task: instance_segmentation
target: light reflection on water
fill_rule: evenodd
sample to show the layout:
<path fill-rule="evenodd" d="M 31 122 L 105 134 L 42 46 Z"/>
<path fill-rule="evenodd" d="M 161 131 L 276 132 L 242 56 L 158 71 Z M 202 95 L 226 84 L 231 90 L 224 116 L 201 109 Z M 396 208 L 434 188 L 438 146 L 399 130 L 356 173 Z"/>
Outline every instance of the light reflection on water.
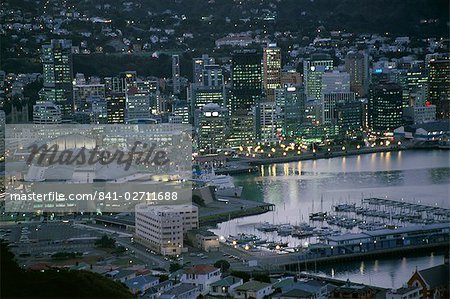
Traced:
<path fill-rule="evenodd" d="M 244 186 L 243 198 L 276 204 L 276 210 L 265 214 L 236 219 L 221 224 L 213 231 L 223 236 L 245 233 L 259 234 L 254 226 L 264 221 L 277 224 L 286 223 L 294 224 L 307 221 L 309 212 L 322 210 L 329 211 L 332 205 L 341 202 L 355 202 L 359 204 L 362 197 L 370 196 L 396 199 L 408 202 L 422 203 L 450 208 L 449 196 L 450 176 L 450 156 L 448 151 L 413 151 L 380 153 L 316 160 L 302 161 L 275 165 L 261 166 L 260 175 L 240 175 L 235 177 L 236 184 Z M 377 282 L 388 287 L 399 287 L 409 278 L 415 267 L 424 268 L 442 263 L 443 257 L 424 252 L 422 257 L 374 261 L 367 260 L 362 263 L 351 264 L 343 270 L 339 267 L 325 271 L 327 275 L 369 283 Z M 290 237 L 280 237 L 273 233 L 262 237 L 271 241 L 289 242 L 293 246 L 301 245 L 305 241 Z"/>

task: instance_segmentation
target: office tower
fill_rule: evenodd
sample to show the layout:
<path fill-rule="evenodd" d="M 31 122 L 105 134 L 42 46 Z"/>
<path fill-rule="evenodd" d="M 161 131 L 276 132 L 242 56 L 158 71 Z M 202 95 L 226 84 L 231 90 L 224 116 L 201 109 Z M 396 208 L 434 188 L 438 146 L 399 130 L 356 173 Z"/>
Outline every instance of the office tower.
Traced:
<path fill-rule="evenodd" d="M 350 87 L 352 92 L 356 93 L 356 97 L 364 97 L 367 95 L 369 88 L 369 57 L 367 53 L 363 52 L 349 52 L 345 59 L 345 66 L 346 72 L 348 72 L 350 76 Z"/>
<path fill-rule="evenodd" d="M 230 119 L 230 132 L 227 138 L 227 142 L 232 148 L 236 148 L 242 146 L 254 145 L 253 144 L 255 138 L 253 129 L 254 127 L 254 121 L 253 114 L 245 109 L 240 109 L 231 114 Z"/>
<path fill-rule="evenodd" d="M 425 87 L 427 88 L 428 82 L 428 73 L 426 69 L 418 68 L 412 68 L 407 71 L 407 86 L 411 93 L 418 89 Z"/>
<path fill-rule="evenodd" d="M 429 70 L 428 85 L 429 99 L 432 105 L 436 105 L 437 115 L 437 119 L 445 119 L 450 118 L 450 111 L 449 107 L 450 99 L 450 89 L 449 85 L 450 79 L 450 55 L 446 55 L 435 59 L 431 59 L 429 63 Z"/>
<path fill-rule="evenodd" d="M 191 85 L 191 93 L 190 97 L 191 109 L 191 114 L 194 118 L 196 110 L 201 108 L 210 103 L 218 104 L 221 107 L 225 107 L 225 94 L 223 86 L 211 86 L 195 85 Z"/>
<path fill-rule="evenodd" d="M 52 39 L 50 43 L 42 46 L 43 79 L 43 87 L 40 93 L 41 100 L 52 102 L 60 106 L 63 119 L 64 118 L 70 118 L 73 108 L 73 76 L 72 53 L 72 43 L 70 40 L 56 39 Z"/>
<path fill-rule="evenodd" d="M 183 249 L 183 237 L 189 230 L 198 228 L 198 207 L 191 205 L 154 205 L 138 204 L 135 209 L 135 241 L 163 255 L 168 255 L 175 256 L 181 254 Z"/>
<path fill-rule="evenodd" d="M 73 86 L 73 93 L 74 111 L 79 112 L 87 111 L 88 107 L 87 99 L 90 97 L 105 98 L 105 84 L 86 84 L 86 82 L 81 80 L 76 80 L 77 83 Z"/>
<path fill-rule="evenodd" d="M 256 105 L 254 109 L 254 127 L 256 139 L 257 141 L 267 143 L 273 143 L 279 141 L 281 138 L 281 128 L 278 128 L 279 124 L 279 118 L 281 113 L 279 107 L 277 107 L 276 102 L 272 101 L 270 102 L 261 102 Z"/>
<path fill-rule="evenodd" d="M 33 123 L 36 124 L 60 124 L 62 119 L 62 116 L 61 107 L 51 102 L 38 102 L 37 104 L 33 105 Z"/>
<path fill-rule="evenodd" d="M 6 116 L 4 111 L 0 109 L 0 163 L 0 172 L 3 172 L 4 170 L 5 163 L 3 163 L 5 158 L 5 132 Z M 0 180 L 0 188 L 4 187 L 4 179 Z"/>
<path fill-rule="evenodd" d="M 262 93 L 262 84 L 261 55 L 255 50 L 243 50 L 233 53 L 232 57 L 231 78 L 232 83 L 231 110 L 231 114 L 235 113 L 237 110 L 242 109 L 249 111 L 260 101 Z"/>
<path fill-rule="evenodd" d="M 402 88 L 403 102 L 403 106 L 404 108 L 409 107 L 410 101 L 410 93 L 408 87 L 407 69 L 392 69 L 388 74 L 388 81 L 391 82 L 395 83 L 398 85 Z"/>
<path fill-rule="evenodd" d="M 300 73 L 299 73 L 294 69 L 289 69 L 291 70 L 282 71 L 281 76 L 281 87 L 283 87 L 293 85 L 299 85 L 302 83 L 302 79 Z"/>
<path fill-rule="evenodd" d="M 172 77 L 173 93 L 175 94 L 179 94 L 181 90 L 180 65 L 179 55 L 172 55 Z"/>
<path fill-rule="evenodd" d="M 106 99 L 104 98 L 96 97 L 92 96 L 87 98 L 88 108 L 89 106 L 88 111 L 90 118 L 90 123 L 93 124 L 106 124 L 107 122 L 107 108 Z"/>
<path fill-rule="evenodd" d="M 197 135 L 198 147 L 201 153 L 215 153 L 217 150 L 225 147 L 228 118 L 228 113 L 227 109 L 223 108 L 216 104 L 210 103 L 195 111 L 196 115 L 195 117 L 196 121 L 195 126 L 198 130 Z"/>
<path fill-rule="evenodd" d="M 322 110 L 322 117 L 321 124 L 335 124 L 337 119 L 335 109 L 338 104 L 343 104 L 355 102 L 355 93 L 351 92 L 338 92 L 336 93 L 328 93 L 324 94 L 322 105 L 323 105 Z"/>
<path fill-rule="evenodd" d="M 350 78 L 349 74 L 345 72 L 333 71 L 327 71 L 322 74 L 322 83 L 321 92 L 322 96 L 328 93 L 346 93 L 350 92 Z"/>
<path fill-rule="evenodd" d="M 345 102 L 340 102 L 336 103 L 335 110 L 336 120 L 341 134 L 348 134 L 349 131 L 356 131 L 360 130 L 363 126 L 363 121 L 364 105 L 362 101 L 356 100 Z M 356 93 L 351 93 L 354 95 Z"/>
<path fill-rule="evenodd" d="M 181 121 L 181 123 L 185 124 L 189 124 L 190 122 L 189 123 L 190 117 L 189 119 L 190 114 L 190 110 L 187 101 L 182 100 L 178 100 L 174 102 L 173 103 L 172 114 L 172 118 L 176 118 L 175 117 Z M 170 123 L 170 118 L 169 121 Z"/>
<path fill-rule="evenodd" d="M 304 88 L 300 86 L 291 86 L 293 85 L 275 90 L 275 101 L 277 106 L 280 110 L 280 125 L 278 126 L 281 130 L 282 134 L 285 138 L 290 139 L 297 137 L 301 126 L 303 124 L 305 115 L 305 106 L 306 96 L 304 92 Z"/>
<path fill-rule="evenodd" d="M 205 65 L 202 70 L 202 75 L 201 80 L 202 80 L 200 84 L 201 86 L 216 87 L 221 87 L 223 84 L 223 76 L 221 67 L 218 65 Z"/>
<path fill-rule="evenodd" d="M 144 92 L 140 92 L 137 87 L 131 87 L 126 94 L 126 116 L 127 120 L 136 119 L 148 119 L 151 115 L 151 110 L 150 95 Z"/>
<path fill-rule="evenodd" d="M 276 89 L 281 87 L 281 49 L 274 44 L 269 44 L 263 51 L 263 87 L 268 101 L 273 101 L 275 97 L 275 89 Z"/>
<path fill-rule="evenodd" d="M 402 111 L 403 105 L 402 90 L 400 86 L 394 83 L 384 83 L 373 87 L 369 101 L 369 126 L 374 131 L 381 132 L 385 132 L 387 131 L 392 132 L 397 128 L 403 125 L 403 121 L 402 119 L 403 115 Z"/>
<path fill-rule="evenodd" d="M 323 54 L 314 54 L 308 59 L 304 60 L 303 65 L 303 71 L 305 91 L 306 95 L 309 100 L 321 100 L 322 79 L 323 72 L 333 69 L 333 61 L 329 55 Z"/>
<path fill-rule="evenodd" d="M 125 123 L 126 96 L 125 93 L 111 93 L 111 94 L 107 96 L 106 100 L 107 116 L 107 123 L 110 124 L 121 124 Z"/>
<path fill-rule="evenodd" d="M 216 63 L 215 62 L 214 58 L 208 56 L 208 54 L 203 54 L 202 57 L 198 58 L 193 58 L 193 84 L 198 84 L 202 85 L 203 83 L 203 71 L 205 66 L 213 65 Z"/>

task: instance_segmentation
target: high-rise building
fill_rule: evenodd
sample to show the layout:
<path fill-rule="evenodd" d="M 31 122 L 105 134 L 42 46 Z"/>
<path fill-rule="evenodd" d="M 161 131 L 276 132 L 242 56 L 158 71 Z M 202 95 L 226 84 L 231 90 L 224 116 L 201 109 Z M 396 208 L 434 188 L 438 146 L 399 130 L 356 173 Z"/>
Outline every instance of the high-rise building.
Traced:
<path fill-rule="evenodd" d="M 139 92 L 138 87 L 131 87 L 126 94 L 126 116 L 127 120 L 136 119 L 148 119 L 151 115 L 151 111 L 150 94 L 143 92 Z"/>
<path fill-rule="evenodd" d="M 281 87 L 283 87 L 291 85 L 299 85 L 302 83 L 302 79 L 300 73 L 299 73 L 294 69 L 288 69 L 290 70 L 282 71 L 281 76 Z"/>
<path fill-rule="evenodd" d="M 322 95 L 330 93 L 346 93 L 350 92 L 350 78 L 349 74 L 345 72 L 333 71 L 328 71 L 322 74 L 322 82 L 321 93 Z"/>
<path fill-rule="evenodd" d="M 202 70 L 201 83 L 199 84 L 203 86 L 214 87 L 221 87 L 223 84 L 223 79 L 222 68 L 218 65 L 205 65 Z"/>
<path fill-rule="evenodd" d="M 198 228 L 199 223 L 198 216 L 198 208 L 193 205 L 154 205 L 138 204 L 135 209 L 135 240 L 145 246 L 163 255 L 180 255 L 183 249 L 183 237 L 189 230 Z"/>
<path fill-rule="evenodd" d="M 291 139 L 297 137 L 300 127 L 303 123 L 305 115 L 305 106 L 306 96 L 303 87 L 299 86 L 295 86 L 291 85 L 283 88 L 277 89 L 275 92 L 275 101 L 277 106 L 280 110 L 280 119 L 279 117 L 280 125 L 277 127 L 281 128 L 282 135 L 287 139 Z"/>
<path fill-rule="evenodd" d="M 352 92 L 356 93 L 356 97 L 365 97 L 369 90 L 369 55 L 365 52 L 349 52 L 345 59 L 345 70 L 349 73 L 350 77 L 350 87 Z"/>
<path fill-rule="evenodd" d="M 125 123 L 126 96 L 125 93 L 111 93 L 111 94 L 107 96 L 106 100 L 107 116 L 107 123 L 110 124 L 121 124 Z"/>
<path fill-rule="evenodd" d="M 410 101 L 410 94 L 408 86 L 408 80 L 407 75 L 408 71 L 405 69 L 392 69 L 388 74 L 388 81 L 398 84 L 402 89 L 403 101 L 403 107 L 405 108 L 409 107 Z"/>
<path fill-rule="evenodd" d="M 336 103 L 335 112 L 338 127 L 339 126 L 340 134 L 348 134 L 347 131 L 357 131 L 363 127 L 364 111 L 364 103 L 358 100 L 354 101 Z"/>
<path fill-rule="evenodd" d="M 222 86 L 209 86 L 197 85 L 193 84 L 191 87 L 190 101 L 191 103 L 191 114 L 194 118 L 195 114 L 195 111 L 201 108 L 210 103 L 218 104 L 221 107 L 225 107 L 225 92 Z"/>
<path fill-rule="evenodd" d="M 195 111 L 196 115 L 196 122 L 195 126 L 198 130 L 197 134 L 198 146 L 201 153 L 215 153 L 217 150 L 225 147 L 228 118 L 228 113 L 227 109 L 221 107 L 217 104 L 210 103 Z"/>
<path fill-rule="evenodd" d="M 324 54 L 314 54 L 308 59 L 304 60 L 303 65 L 303 71 L 305 90 L 308 99 L 313 100 L 321 100 L 322 80 L 322 76 L 325 71 L 333 70 L 333 62 L 332 58 L 328 55 Z"/>
<path fill-rule="evenodd" d="M 282 136 L 281 128 L 279 128 L 281 112 L 279 107 L 277 107 L 276 102 L 272 101 L 270 102 L 261 102 L 256 105 L 254 109 L 254 118 L 255 134 L 256 140 L 262 142 L 267 143 L 271 143 L 276 142 L 280 140 Z"/>
<path fill-rule="evenodd" d="M 244 50 L 233 53 L 232 60 L 231 78 L 232 82 L 231 110 L 231 114 L 240 109 L 244 109 L 250 112 L 254 106 L 260 101 L 262 93 L 262 83 L 261 76 L 262 78 L 261 63 L 261 55 L 255 50 Z"/>
<path fill-rule="evenodd" d="M 180 62 L 179 55 L 172 55 L 172 77 L 173 93 L 175 94 L 179 94 L 181 90 L 181 86 L 180 69 Z"/>
<path fill-rule="evenodd" d="M 62 116 L 61 107 L 51 102 L 38 102 L 37 104 L 33 105 L 33 123 L 36 124 L 60 124 L 62 119 Z"/>
<path fill-rule="evenodd" d="M 104 84 L 86 84 L 86 82 L 83 83 L 82 81 L 77 81 L 78 83 L 73 86 L 73 91 L 74 111 L 78 112 L 82 112 L 86 111 L 89 107 L 87 100 L 90 97 L 105 98 L 105 88 Z"/>
<path fill-rule="evenodd" d="M 240 109 L 231 114 L 230 119 L 230 132 L 228 136 L 227 141 L 228 145 L 233 148 L 237 148 L 241 146 L 245 146 L 252 145 L 255 139 L 254 132 L 254 121 L 252 113 L 244 109 Z"/>
<path fill-rule="evenodd" d="M 215 62 L 214 58 L 208 56 L 208 54 L 203 54 L 202 57 L 198 58 L 193 58 L 193 84 L 203 84 L 203 71 L 205 66 L 213 65 L 216 63 Z"/>
<path fill-rule="evenodd" d="M 373 87 L 369 101 L 369 125 L 372 130 L 379 132 L 384 132 L 388 131 L 392 132 L 397 128 L 403 125 L 403 114 L 402 110 L 403 106 L 402 90 L 400 86 L 394 83 L 384 83 Z"/>
<path fill-rule="evenodd" d="M 449 85 L 450 79 L 450 55 L 446 55 L 436 59 L 431 59 L 429 63 L 429 74 L 428 81 L 429 101 L 436 106 L 437 114 L 437 118 L 441 119 L 445 119 L 450 118 L 450 89 Z"/>
<path fill-rule="evenodd" d="M 42 46 L 43 79 L 43 87 L 40 93 L 41 100 L 52 102 L 60 107 L 63 118 L 70 118 L 73 108 L 73 73 L 72 50 L 72 42 L 69 40 L 57 39 L 53 39 L 50 43 Z"/>
<path fill-rule="evenodd" d="M 324 96 L 322 104 L 323 104 L 322 111 L 322 118 L 321 123 L 326 124 L 336 124 L 337 117 L 335 109 L 338 104 L 343 104 L 355 102 L 355 93 L 351 92 L 335 92 L 333 93 L 327 93 L 322 96 Z"/>
<path fill-rule="evenodd" d="M 273 101 L 275 97 L 275 89 L 280 88 L 281 86 L 281 49 L 274 44 L 270 44 L 263 49 L 263 87 L 268 101 Z"/>
<path fill-rule="evenodd" d="M 186 124 L 188 124 L 190 120 L 189 118 L 190 114 L 190 110 L 187 101 L 178 100 L 173 103 L 173 109 L 172 107 L 173 114 L 173 118 L 175 117 L 180 120 L 181 120 L 181 123 Z"/>

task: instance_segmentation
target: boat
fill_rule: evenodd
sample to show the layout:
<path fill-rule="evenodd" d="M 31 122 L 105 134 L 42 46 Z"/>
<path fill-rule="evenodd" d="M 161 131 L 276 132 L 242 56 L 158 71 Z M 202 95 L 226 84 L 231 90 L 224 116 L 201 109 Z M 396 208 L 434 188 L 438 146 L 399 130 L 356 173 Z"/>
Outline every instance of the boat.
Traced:
<path fill-rule="evenodd" d="M 256 230 L 264 232 L 272 232 L 277 230 L 277 226 L 269 223 L 267 222 L 263 222 L 255 227 Z"/>
<path fill-rule="evenodd" d="M 229 197 L 240 198 L 242 194 L 243 188 L 242 186 L 235 186 L 233 178 L 229 175 L 216 175 L 212 167 L 211 172 L 206 173 L 198 172 L 199 174 L 192 180 L 195 182 L 214 187 L 216 196 L 221 197 Z"/>
<path fill-rule="evenodd" d="M 294 229 L 294 227 L 292 225 L 288 224 L 284 224 L 279 226 L 278 226 L 276 230 L 277 230 L 278 235 L 283 236 L 287 236 L 291 235 L 291 234 Z"/>
<path fill-rule="evenodd" d="M 325 220 L 327 216 L 327 212 L 315 212 L 317 213 L 312 213 L 309 215 L 309 219 L 313 221 L 323 221 Z"/>

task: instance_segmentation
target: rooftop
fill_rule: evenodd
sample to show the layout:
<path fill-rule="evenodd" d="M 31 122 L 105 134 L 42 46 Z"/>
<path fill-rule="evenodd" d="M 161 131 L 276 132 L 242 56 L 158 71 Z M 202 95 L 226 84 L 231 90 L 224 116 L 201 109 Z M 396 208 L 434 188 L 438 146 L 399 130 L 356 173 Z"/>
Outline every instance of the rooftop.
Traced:
<path fill-rule="evenodd" d="M 228 276 L 218 281 L 211 284 L 211 286 L 230 286 L 243 281 L 243 279 L 238 277 L 232 276 Z"/>
<path fill-rule="evenodd" d="M 191 274 L 206 274 L 214 272 L 218 270 L 220 270 L 219 269 L 211 265 L 196 265 L 186 270 L 186 273 Z"/>
<path fill-rule="evenodd" d="M 237 291 L 256 291 L 260 290 L 269 286 L 271 286 L 271 284 L 257 281 L 255 280 L 251 280 L 236 288 L 234 289 Z"/>

